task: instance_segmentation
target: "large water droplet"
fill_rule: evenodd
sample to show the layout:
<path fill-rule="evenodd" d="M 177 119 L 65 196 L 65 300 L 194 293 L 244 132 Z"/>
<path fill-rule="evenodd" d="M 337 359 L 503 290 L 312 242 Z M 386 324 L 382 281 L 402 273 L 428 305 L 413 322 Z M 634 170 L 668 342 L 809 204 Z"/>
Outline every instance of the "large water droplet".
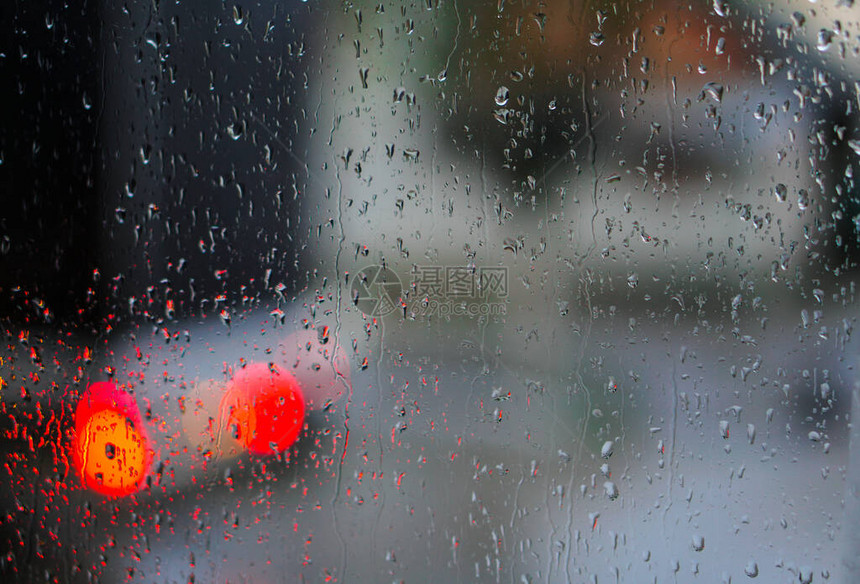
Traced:
<path fill-rule="evenodd" d="M 603 445 L 601 449 L 601 455 L 605 460 L 611 457 L 614 451 L 614 445 L 613 441 L 606 441 Z"/>
<path fill-rule="evenodd" d="M 619 495 L 618 489 L 615 483 L 611 481 L 606 481 L 603 486 L 606 496 L 611 500 L 615 500 Z"/>
<path fill-rule="evenodd" d="M 631 288 L 636 288 L 638 285 L 638 274 L 634 273 L 630 275 L 629 275 L 627 279 L 628 286 Z"/>
<path fill-rule="evenodd" d="M 238 5 L 234 5 L 233 10 L 233 19 L 235 24 L 241 26 L 244 22 L 244 16 L 242 8 Z"/>
<path fill-rule="evenodd" d="M 236 122 L 227 127 L 227 132 L 231 139 L 237 140 L 243 135 L 244 131 L 244 122 Z"/>
<path fill-rule="evenodd" d="M 509 90 L 506 86 L 500 86 L 497 91 L 495 98 L 495 104 L 499 106 L 503 106 L 507 104 L 510 95 Z"/>
<path fill-rule="evenodd" d="M 778 183 L 774 188 L 774 194 L 777 200 L 782 202 L 786 201 L 787 197 L 787 189 L 786 185 L 782 183 Z"/>
<path fill-rule="evenodd" d="M 829 49 L 832 43 L 833 32 L 826 29 L 821 29 L 818 33 L 817 37 L 817 41 L 816 48 L 821 52 L 825 52 Z"/>
<path fill-rule="evenodd" d="M 800 189 L 798 193 L 798 198 L 797 202 L 799 210 L 806 210 L 809 206 L 809 197 L 807 189 Z"/>
<path fill-rule="evenodd" d="M 707 96 L 719 103 L 721 103 L 724 90 L 724 88 L 722 84 L 715 82 L 709 82 L 704 85 L 702 92 L 703 96 Z"/>

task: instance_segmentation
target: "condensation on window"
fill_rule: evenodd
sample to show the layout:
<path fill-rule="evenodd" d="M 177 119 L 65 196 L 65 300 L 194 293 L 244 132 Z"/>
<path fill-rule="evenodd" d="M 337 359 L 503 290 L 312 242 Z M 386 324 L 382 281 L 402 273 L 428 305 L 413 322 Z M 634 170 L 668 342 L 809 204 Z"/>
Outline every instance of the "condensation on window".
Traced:
<path fill-rule="evenodd" d="M 854 172 L 860 167 L 860 20 L 854 2 L 597 2 L 423 0 L 412 3 L 327 1 L 189 4 L 82 2 L 6 6 L 0 52 L 9 116 L 0 138 L 0 170 L 5 196 L 0 222 L 0 445 L 3 451 L 0 576 L 4 582 L 485 582 L 854 582 L 860 571 L 860 441 L 850 416 L 860 405 L 855 339 L 860 204 Z"/>

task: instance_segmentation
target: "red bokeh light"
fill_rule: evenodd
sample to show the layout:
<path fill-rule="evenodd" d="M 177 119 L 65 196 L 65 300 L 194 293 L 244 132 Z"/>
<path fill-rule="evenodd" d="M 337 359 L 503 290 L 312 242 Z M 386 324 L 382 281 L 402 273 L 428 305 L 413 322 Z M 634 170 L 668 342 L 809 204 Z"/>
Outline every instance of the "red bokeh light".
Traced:
<path fill-rule="evenodd" d="M 263 363 L 254 363 L 237 372 L 223 397 L 220 410 L 224 426 L 234 436 L 253 454 L 262 455 L 285 451 L 296 441 L 303 427 L 305 410 L 304 399 L 297 380 L 289 372 L 270 367 Z"/>

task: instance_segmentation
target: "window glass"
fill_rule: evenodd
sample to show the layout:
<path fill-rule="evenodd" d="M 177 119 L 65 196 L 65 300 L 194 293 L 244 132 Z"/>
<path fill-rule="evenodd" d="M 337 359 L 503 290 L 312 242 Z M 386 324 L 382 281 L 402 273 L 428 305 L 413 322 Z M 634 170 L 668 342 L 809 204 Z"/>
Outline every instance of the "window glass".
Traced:
<path fill-rule="evenodd" d="M 5 6 L 1 53 L 11 120 L 0 134 L 0 165 L 6 197 L 0 220 L 0 322 L 0 444 L 3 450 L 0 573 L 4 582 L 279 582 L 284 581 L 701 582 L 853 582 L 860 571 L 860 441 L 850 416 L 860 406 L 854 337 L 860 206 L 854 174 L 860 162 L 860 21 L 854 2 L 572 2 L 425 0 L 413 3 L 308 1 L 191 4 L 161 1 Z"/>

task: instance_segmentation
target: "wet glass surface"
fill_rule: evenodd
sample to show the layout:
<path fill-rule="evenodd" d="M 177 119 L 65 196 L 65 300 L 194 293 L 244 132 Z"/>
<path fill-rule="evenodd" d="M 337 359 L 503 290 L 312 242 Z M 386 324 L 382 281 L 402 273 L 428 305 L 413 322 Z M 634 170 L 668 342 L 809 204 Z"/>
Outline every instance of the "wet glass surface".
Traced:
<path fill-rule="evenodd" d="M 3 453 L 0 573 L 4 582 L 282 582 L 355 581 L 622 582 L 853 582 L 857 574 L 860 467 L 850 416 L 860 398 L 855 355 L 858 191 L 853 173 L 860 162 L 860 21 L 854 3 L 608 3 L 427 1 L 411 4 L 321 2 L 191 5 L 164 2 L 4 8 L 3 62 L 7 93 L 20 112 L 0 134 L 0 172 L 8 201 L 1 216 L 0 443 Z"/>

